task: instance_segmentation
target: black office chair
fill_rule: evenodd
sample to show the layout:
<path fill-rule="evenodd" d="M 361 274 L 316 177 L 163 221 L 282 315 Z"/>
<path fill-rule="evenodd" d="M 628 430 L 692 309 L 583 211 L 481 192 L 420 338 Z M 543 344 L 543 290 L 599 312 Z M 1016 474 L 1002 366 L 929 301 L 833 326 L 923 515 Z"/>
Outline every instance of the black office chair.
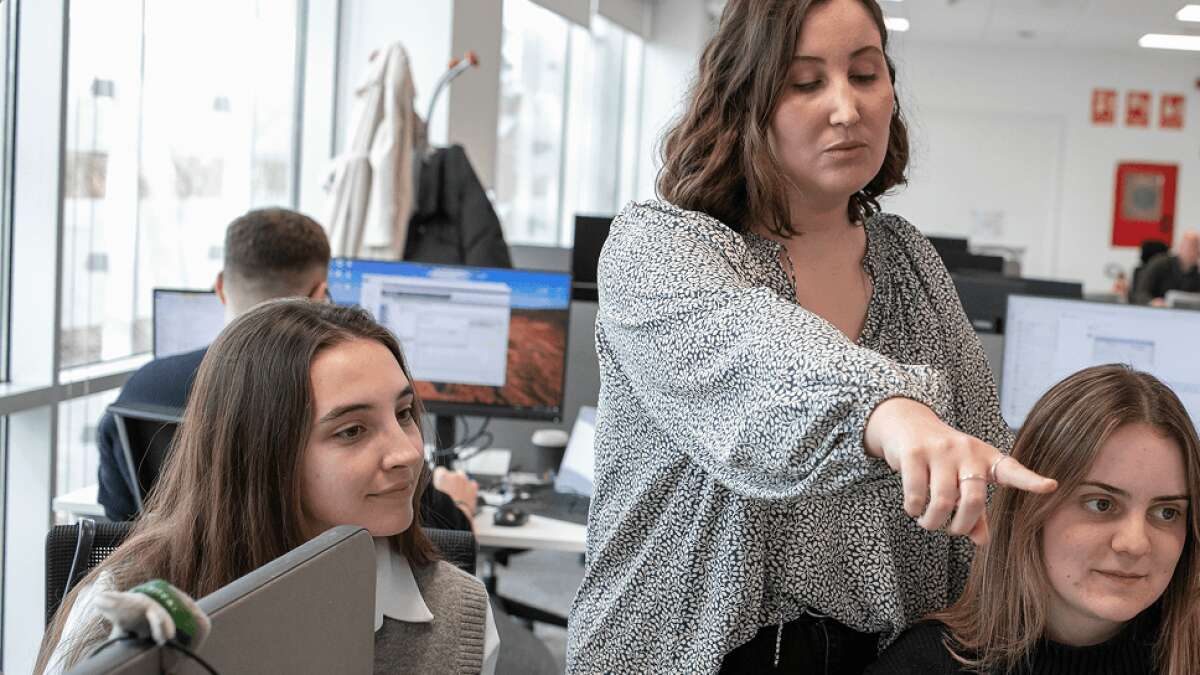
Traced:
<path fill-rule="evenodd" d="M 427 528 L 422 529 L 440 551 L 444 560 L 454 565 L 471 576 L 475 576 L 476 570 L 478 546 L 473 534 L 468 531 Z"/>
<path fill-rule="evenodd" d="M 66 594 L 92 569 L 98 565 L 124 541 L 132 527 L 132 522 L 99 522 L 89 519 L 81 519 L 76 525 L 54 526 L 47 535 L 45 546 L 45 591 L 46 595 L 45 620 L 48 625 Z"/>
<path fill-rule="evenodd" d="M 153 487 L 170 452 L 174 436 L 182 419 L 182 410 L 178 408 L 146 404 L 132 404 L 114 403 L 108 407 L 108 411 L 113 417 L 120 441 L 124 467 L 124 477 L 134 499 L 138 514 L 142 511 L 146 496 Z"/>
<path fill-rule="evenodd" d="M 134 525 L 130 522 L 99 522 L 89 519 L 81 519 L 76 525 L 54 526 L 46 536 L 45 560 L 46 624 L 50 622 L 66 594 L 92 569 L 98 565 L 121 545 Z M 469 532 L 435 529 L 425 529 L 426 534 L 442 553 L 443 559 L 471 575 L 475 574 L 477 547 L 473 534 Z"/>

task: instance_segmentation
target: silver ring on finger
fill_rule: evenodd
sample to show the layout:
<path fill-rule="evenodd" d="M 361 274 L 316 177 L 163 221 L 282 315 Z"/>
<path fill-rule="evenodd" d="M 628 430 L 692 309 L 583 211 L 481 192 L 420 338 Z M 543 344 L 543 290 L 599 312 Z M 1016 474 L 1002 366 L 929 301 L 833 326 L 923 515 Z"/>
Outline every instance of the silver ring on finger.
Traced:
<path fill-rule="evenodd" d="M 988 474 L 988 481 L 991 483 L 998 483 L 996 472 L 998 465 L 1003 461 L 1007 459 L 1011 459 L 1011 456 L 1006 454 L 1000 454 L 1000 456 L 995 459 L 991 465 Z"/>
<path fill-rule="evenodd" d="M 960 483 L 973 480 L 988 482 L 988 477 L 982 474 L 967 474 L 958 477 Z"/>

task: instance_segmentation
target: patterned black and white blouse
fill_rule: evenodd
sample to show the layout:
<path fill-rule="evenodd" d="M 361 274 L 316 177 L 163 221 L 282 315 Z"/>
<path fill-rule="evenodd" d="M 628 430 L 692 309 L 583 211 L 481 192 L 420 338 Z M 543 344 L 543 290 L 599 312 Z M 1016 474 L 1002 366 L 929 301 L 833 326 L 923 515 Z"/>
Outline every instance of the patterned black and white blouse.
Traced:
<path fill-rule="evenodd" d="M 587 568 L 569 617 L 568 672 L 716 672 L 725 654 L 755 635 L 759 628 L 793 620 L 805 612 L 824 614 L 860 631 L 883 633 L 882 648 L 909 624 L 958 597 L 973 553 L 969 539 L 923 530 L 903 512 L 900 476 L 862 450 L 863 427 L 871 410 L 886 398 L 902 396 L 928 403 L 947 422 L 1006 451 L 1012 445 L 985 356 L 938 254 L 916 228 L 898 216 L 879 214 L 868 220 L 865 266 L 875 288 L 858 344 L 795 302 L 794 286 L 782 266 L 779 243 L 751 234 L 740 234 L 706 215 L 654 201 L 628 205 L 614 221 L 599 263 L 599 310 L 595 332 L 602 380 L 595 440 L 595 490 L 588 528 Z"/>

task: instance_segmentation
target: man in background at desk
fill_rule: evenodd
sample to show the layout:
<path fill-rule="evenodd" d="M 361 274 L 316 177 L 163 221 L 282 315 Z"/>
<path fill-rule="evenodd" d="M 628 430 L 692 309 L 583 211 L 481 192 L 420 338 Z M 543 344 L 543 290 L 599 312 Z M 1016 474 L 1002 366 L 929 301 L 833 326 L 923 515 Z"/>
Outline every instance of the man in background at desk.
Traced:
<path fill-rule="evenodd" d="M 214 290 L 225 307 L 225 323 L 263 301 L 286 297 L 306 297 L 320 301 L 328 298 L 328 271 L 331 255 L 329 242 L 322 227 L 308 216 L 289 210 L 274 208 L 249 211 L 229 224 L 224 241 L 224 267 L 215 280 Z M 153 360 L 134 373 L 121 390 L 116 403 L 149 404 L 183 410 L 196 372 L 208 348 Z M 138 513 L 130 486 L 134 483 L 123 462 L 119 433 L 112 414 L 106 412 L 99 425 L 97 442 L 100 456 L 98 498 L 108 518 L 115 521 L 130 520 Z M 422 506 L 423 525 L 448 529 L 471 530 L 475 507 L 477 485 L 462 474 L 441 470 L 435 473 L 434 489 L 425 490 Z"/>
<path fill-rule="evenodd" d="M 1166 253 L 1160 254 L 1149 262 L 1139 276 L 1137 286 L 1134 290 L 1134 303 L 1157 306 L 1166 306 L 1165 296 L 1168 291 L 1177 290 L 1188 292 L 1200 292 L 1200 233 L 1192 230 L 1182 234 L 1179 244 L 1174 254 Z"/>
<path fill-rule="evenodd" d="M 224 245 L 224 266 L 215 279 L 214 290 L 225 307 L 226 322 L 262 301 L 280 297 L 303 296 L 318 299 L 326 297 L 330 248 L 321 225 L 301 214 L 283 209 L 253 210 L 235 219 L 227 228 Z M 123 387 L 117 399 L 118 403 L 147 404 L 183 409 L 196 372 L 207 350 L 203 349 L 165 357 L 149 362 L 133 374 Z M 99 423 L 97 443 L 100 455 L 98 500 L 110 520 L 119 521 L 133 519 L 137 509 L 121 454 L 120 440 L 114 417 L 106 412 Z"/>

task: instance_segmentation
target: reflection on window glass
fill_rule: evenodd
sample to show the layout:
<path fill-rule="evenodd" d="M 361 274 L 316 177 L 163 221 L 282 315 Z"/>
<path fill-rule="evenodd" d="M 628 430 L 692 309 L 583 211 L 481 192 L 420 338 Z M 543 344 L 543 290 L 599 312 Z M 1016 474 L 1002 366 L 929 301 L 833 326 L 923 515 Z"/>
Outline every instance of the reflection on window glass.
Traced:
<path fill-rule="evenodd" d="M 224 228 L 229 221 L 252 206 L 290 205 L 295 109 L 296 0 L 213 0 L 203 3 L 142 2 L 133 0 L 76 0 L 70 3 L 66 161 L 64 193 L 64 255 L 61 360 L 64 367 L 123 357 L 150 350 L 151 291 L 155 287 L 209 288 L 221 266 Z"/>
<path fill-rule="evenodd" d="M 11 84 L 9 80 L 9 50 L 10 42 L 8 32 L 9 16 L 13 8 L 11 3 L 0 3 L 0 215 L 0 247 L 0 354 L 7 354 L 9 337 L 8 322 L 9 313 L 8 268 L 10 257 L 8 253 L 11 241 L 10 212 L 11 196 L 8 192 L 10 165 L 10 136 L 12 129 L 10 122 Z M 6 358 L 0 358 L 0 381 L 8 381 L 8 364 Z"/>
<path fill-rule="evenodd" d="M 54 494 L 59 495 L 97 483 L 99 459 L 96 442 L 98 425 L 107 406 L 115 400 L 119 390 L 112 390 L 58 404 L 58 446 Z"/>
<path fill-rule="evenodd" d="M 526 0 L 507 0 L 504 4 L 501 73 L 501 94 L 498 135 L 498 170 L 496 178 L 496 208 L 510 242 L 555 244 L 558 233 L 558 209 L 562 159 L 563 117 L 565 98 L 568 24 L 565 19 Z"/>
<path fill-rule="evenodd" d="M 496 203 L 509 243 L 571 246 L 576 213 L 611 214 L 631 197 L 636 179 L 637 122 L 640 111 L 642 40 L 598 15 L 592 17 L 590 30 L 573 24 L 527 0 L 506 0 L 504 7 L 499 138 L 496 184 Z"/>

